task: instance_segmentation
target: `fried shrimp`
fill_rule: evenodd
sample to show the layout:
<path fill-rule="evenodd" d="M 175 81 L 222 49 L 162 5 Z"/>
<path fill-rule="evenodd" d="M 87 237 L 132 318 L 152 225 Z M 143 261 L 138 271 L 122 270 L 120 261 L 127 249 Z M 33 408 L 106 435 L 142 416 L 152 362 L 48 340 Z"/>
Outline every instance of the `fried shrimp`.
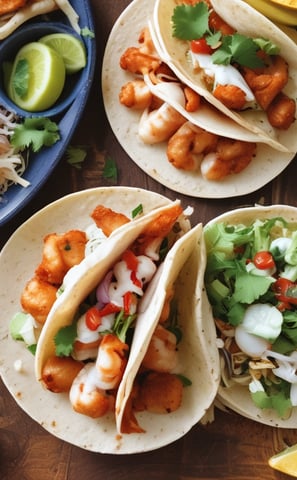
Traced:
<path fill-rule="evenodd" d="M 239 173 L 248 166 L 256 152 L 256 144 L 251 142 L 245 142 L 222 137 L 220 137 L 217 146 L 216 151 L 208 154 L 204 158 L 201 163 L 201 174 L 208 180 L 219 180 L 228 175 Z"/>
<path fill-rule="evenodd" d="M 101 229 L 105 236 L 109 237 L 112 232 L 116 229 L 130 221 L 130 220 L 127 216 L 121 213 L 113 211 L 113 210 L 103 205 L 97 205 L 91 214 L 91 218 L 95 221 L 97 227 Z"/>
<path fill-rule="evenodd" d="M 167 147 L 167 156 L 169 161 L 177 168 L 190 171 L 197 170 L 202 160 L 202 155 L 214 150 L 217 144 L 218 136 L 193 125 L 191 122 L 186 122 L 181 126 L 173 136 L 169 139 Z"/>
<path fill-rule="evenodd" d="M 122 86 L 119 95 L 119 99 L 121 104 L 129 108 L 132 108 L 142 110 L 149 107 L 152 101 L 153 95 L 144 81 L 140 79 L 136 79 L 129 82 Z"/>
<path fill-rule="evenodd" d="M 116 388 L 119 384 L 124 372 L 124 370 L 127 362 L 126 353 L 130 347 L 121 341 L 116 335 L 111 334 L 103 335 L 103 338 L 99 346 L 96 364 L 96 369 L 98 377 L 98 383 L 102 389 L 108 390 Z"/>
<path fill-rule="evenodd" d="M 288 64 L 280 55 L 276 55 L 271 57 L 270 63 L 261 68 L 255 69 L 255 70 L 245 67 L 242 72 L 244 78 L 254 94 L 257 101 L 263 110 L 266 111 L 275 98 L 282 90 L 288 82 Z"/>
<path fill-rule="evenodd" d="M 85 245 L 87 241 L 85 232 L 77 230 L 72 230 L 60 235 L 55 233 L 47 235 L 44 239 L 44 243 L 42 260 L 35 272 L 36 276 L 54 285 L 61 285 L 64 277 L 68 270 L 73 266 L 81 262 L 85 255 Z"/>
<path fill-rule="evenodd" d="M 93 418 L 99 418 L 114 410 L 115 398 L 111 392 L 107 392 L 98 386 L 97 381 L 97 373 L 95 363 L 88 363 L 80 371 L 74 380 L 70 389 L 69 396 L 70 401 L 74 410 L 78 413 L 89 416 Z"/>
<path fill-rule="evenodd" d="M 295 101 L 283 93 L 281 92 L 274 99 L 269 106 L 267 110 L 267 116 L 270 124 L 275 128 L 286 130 L 290 127 L 295 120 L 295 114 L 296 108 Z"/>
<path fill-rule="evenodd" d="M 156 371 L 157 372 L 167 372 L 173 370 L 176 366 L 178 362 L 177 349 L 177 340 L 175 335 L 167 329 L 159 324 L 156 329 L 152 337 L 146 353 L 142 362 L 142 366 L 147 369 Z"/>
<path fill-rule="evenodd" d="M 159 372 L 149 372 L 148 374 L 143 376 L 139 383 L 139 389 L 137 398 L 135 402 L 135 410 L 141 411 L 146 410 L 153 413 L 162 414 L 170 413 L 176 411 L 180 406 L 182 402 L 183 392 L 183 384 L 179 377 L 173 374 L 166 372 L 161 373 Z"/>
<path fill-rule="evenodd" d="M 56 299 L 57 291 L 57 287 L 35 276 L 35 277 L 28 281 L 22 293 L 20 301 L 23 309 L 27 313 L 31 314 L 38 323 L 42 324 L 44 323 L 51 308 Z"/>
<path fill-rule="evenodd" d="M 27 2 L 27 0 L 7 0 L 0 2 L 0 16 L 10 13 L 11 13 L 25 6 Z"/>
<path fill-rule="evenodd" d="M 168 140 L 185 121 L 184 117 L 166 102 L 165 102 L 157 109 L 150 112 L 147 108 L 143 113 L 139 123 L 138 132 L 140 139 L 147 144 L 153 144 L 162 142 Z"/>
<path fill-rule="evenodd" d="M 47 360 L 43 368 L 42 373 L 42 384 L 49 390 L 55 393 L 69 392 L 73 381 L 79 372 L 84 366 L 84 363 L 76 360 L 71 357 L 66 357 L 51 356 Z"/>
<path fill-rule="evenodd" d="M 161 63 L 160 59 L 152 55 L 142 52 L 139 48 L 135 47 L 129 47 L 122 55 L 120 59 L 120 65 L 122 69 L 127 70 L 131 73 L 138 74 L 146 74 L 157 69 Z"/>
<path fill-rule="evenodd" d="M 213 92 L 214 97 L 220 101 L 228 108 L 234 110 L 242 110 L 246 103 L 246 95 L 244 91 L 239 87 L 235 85 L 230 84 L 224 85 L 218 84 Z"/>

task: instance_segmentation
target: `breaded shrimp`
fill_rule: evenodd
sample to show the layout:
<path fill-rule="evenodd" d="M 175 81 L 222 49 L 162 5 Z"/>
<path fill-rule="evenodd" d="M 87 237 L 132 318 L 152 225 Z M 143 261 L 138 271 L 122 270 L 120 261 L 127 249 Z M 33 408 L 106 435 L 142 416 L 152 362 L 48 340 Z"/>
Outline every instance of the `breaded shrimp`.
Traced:
<path fill-rule="evenodd" d="M 126 353 L 129 349 L 128 345 L 124 343 L 114 334 L 105 334 L 99 346 L 96 362 L 96 370 L 98 378 L 97 383 L 102 389 L 109 390 L 118 387 L 126 366 L 127 360 Z"/>
<path fill-rule="evenodd" d="M 238 111 L 242 110 L 246 103 L 246 95 L 244 91 L 239 87 L 235 85 L 230 84 L 224 85 L 218 84 L 213 92 L 214 97 L 220 101 L 228 108 L 234 110 L 238 110 Z"/>
<path fill-rule="evenodd" d="M 140 139 L 147 144 L 153 144 L 162 142 L 170 138 L 175 131 L 185 122 L 185 118 L 171 106 L 165 102 L 156 110 L 151 111 L 145 110 L 142 115 L 139 123 L 138 132 Z"/>
<path fill-rule="evenodd" d="M 186 85 L 184 89 L 185 101 L 185 107 L 186 111 L 190 112 L 194 112 L 198 110 L 199 108 L 201 103 L 201 99 L 200 95 L 191 88 L 187 86 Z"/>
<path fill-rule="evenodd" d="M 45 322 L 49 312 L 52 306 L 56 299 L 57 293 L 57 287 L 54 286 L 35 276 L 35 277 L 28 281 L 21 295 L 20 301 L 24 311 L 31 314 L 37 322 L 42 324 Z"/>
<path fill-rule="evenodd" d="M 99 228 L 103 231 L 104 235 L 108 237 L 114 230 L 127 223 L 131 221 L 126 215 L 116 212 L 109 208 L 102 205 L 97 205 L 91 214 L 91 217 L 95 222 L 98 228 Z"/>
<path fill-rule="evenodd" d="M 49 390 L 55 393 L 69 392 L 74 379 L 82 368 L 84 367 L 84 363 L 76 360 L 71 357 L 64 357 L 52 356 L 47 359 L 42 371 L 42 375 L 41 379 L 44 386 Z"/>
<path fill-rule="evenodd" d="M 292 124 L 295 120 L 296 105 L 294 100 L 288 97 L 288 96 L 281 92 L 281 93 L 277 95 L 269 106 L 267 110 L 267 116 L 270 124 L 275 128 L 283 130 L 287 130 Z"/>
<path fill-rule="evenodd" d="M 161 61 L 158 57 L 141 52 L 140 48 L 134 47 L 128 47 L 122 55 L 120 59 L 120 67 L 123 69 L 135 74 L 146 74 L 157 69 L 161 63 Z"/>
<path fill-rule="evenodd" d="M 27 2 L 27 0 L 5 0 L 0 2 L 0 16 L 5 15 L 9 13 L 15 12 L 17 10 L 25 6 Z"/>
<path fill-rule="evenodd" d="M 282 90 L 288 82 L 288 63 L 279 55 L 272 56 L 269 64 L 261 68 L 253 70 L 249 68 L 245 67 L 242 70 L 242 74 L 254 94 L 257 101 L 265 112 L 274 99 Z"/>
<path fill-rule="evenodd" d="M 239 173 L 248 166 L 256 152 L 256 143 L 248 142 L 221 137 L 218 139 L 218 144 L 215 152 L 207 154 L 201 162 L 201 174 L 208 180 L 219 180 L 228 175 Z"/>
<path fill-rule="evenodd" d="M 84 366 L 84 368 L 80 370 L 78 374 L 75 378 L 70 389 L 69 396 L 70 401 L 74 410 L 77 412 L 93 418 L 98 418 L 103 416 L 109 412 L 114 410 L 115 400 L 114 395 L 100 388 L 97 384 L 97 373 L 95 364 L 90 362 Z"/>
<path fill-rule="evenodd" d="M 129 82 L 122 86 L 120 91 L 119 98 L 121 104 L 129 108 L 143 110 L 151 105 L 153 95 L 150 90 L 146 84 L 143 79 L 136 79 Z"/>
<path fill-rule="evenodd" d="M 231 35 L 235 33 L 235 29 L 228 24 L 213 10 L 210 12 L 209 19 L 209 28 L 216 31 L 220 31 L 223 35 Z"/>
<path fill-rule="evenodd" d="M 183 392 L 183 384 L 179 377 L 170 373 L 150 372 L 140 380 L 138 395 L 134 402 L 135 410 L 141 411 L 144 410 L 159 414 L 164 414 L 176 411 L 180 406 L 182 402 Z"/>
<path fill-rule="evenodd" d="M 36 276 L 54 285 L 61 285 L 64 277 L 67 272 L 71 267 L 80 263 L 85 255 L 85 246 L 87 239 L 85 232 L 78 230 L 71 230 L 63 234 L 58 234 L 54 233 L 47 235 L 44 239 L 44 245 L 43 249 L 42 260 L 35 272 Z"/>
<path fill-rule="evenodd" d="M 159 324 L 156 328 L 152 337 L 144 358 L 142 362 L 142 366 L 147 369 L 156 371 L 157 372 L 165 372 L 172 371 L 176 367 L 178 362 L 177 349 L 177 340 L 175 335 L 167 329 Z"/>
<path fill-rule="evenodd" d="M 215 150 L 218 138 L 218 136 L 212 133 L 206 131 L 194 125 L 190 122 L 186 122 L 181 126 L 173 136 L 169 139 L 167 147 L 167 156 L 169 161 L 177 168 L 190 171 L 196 170 L 200 164 L 202 159 L 202 154 L 205 154 Z"/>

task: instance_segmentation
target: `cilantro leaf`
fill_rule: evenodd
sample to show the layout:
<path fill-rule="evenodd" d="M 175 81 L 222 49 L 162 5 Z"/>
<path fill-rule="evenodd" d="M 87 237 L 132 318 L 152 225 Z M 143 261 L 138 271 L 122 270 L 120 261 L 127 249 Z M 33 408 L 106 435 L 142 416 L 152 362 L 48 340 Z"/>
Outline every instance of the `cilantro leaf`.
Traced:
<path fill-rule="evenodd" d="M 222 41 L 222 45 L 217 51 L 213 53 L 212 58 L 214 63 L 227 65 L 233 62 L 245 66 L 252 68 L 255 68 L 263 66 L 263 61 L 256 55 L 259 50 L 259 46 L 254 42 L 252 38 L 247 37 L 238 33 L 234 33 L 236 34 L 223 36 Z"/>
<path fill-rule="evenodd" d="M 103 178 L 110 179 L 116 182 L 117 182 L 117 167 L 115 161 L 109 157 L 107 157 L 105 163 L 103 171 Z"/>
<path fill-rule="evenodd" d="M 86 157 L 87 153 L 85 149 L 81 147 L 74 147 L 70 145 L 69 145 L 66 151 L 67 162 L 72 166 L 78 169 L 82 169 L 82 164 L 84 161 Z"/>
<path fill-rule="evenodd" d="M 15 126 L 14 132 L 10 139 L 13 146 L 22 150 L 28 148 L 32 148 L 33 152 L 38 152 L 43 146 L 50 147 L 60 139 L 58 125 L 49 119 L 44 117 L 35 117 L 31 118 L 25 118 L 24 122 Z"/>
<path fill-rule="evenodd" d="M 135 207 L 132 211 L 132 216 L 133 220 L 137 215 L 139 215 L 143 213 L 143 205 L 140 203 L 139 205 Z"/>
<path fill-rule="evenodd" d="M 73 344 L 76 338 L 77 334 L 77 328 L 76 323 L 71 324 L 71 325 L 61 328 L 58 332 L 54 338 L 55 345 L 56 347 L 56 355 L 59 356 L 69 356 L 71 353 L 73 349 Z"/>
<path fill-rule="evenodd" d="M 199 2 L 193 6 L 189 5 L 180 5 L 175 7 L 172 18 L 173 26 L 173 36 L 185 40 L 189 40 L 198 39 L 204 36 L 204 35 L 208 30 L 208 23 L 209 13 L 207 5 L 203 2 Z"/>
<path fill-rule="evenodd" d="M 254 275 L 242 270 L 242 271 L 237 272 L 236 277 L 234 294 L 233 295 L 233 301 L 241 303 L 252 304 L 256 300 L 260 298 L 260 296 L 266 293 L 273 281 L 274 280 L 270 277 Z"/>

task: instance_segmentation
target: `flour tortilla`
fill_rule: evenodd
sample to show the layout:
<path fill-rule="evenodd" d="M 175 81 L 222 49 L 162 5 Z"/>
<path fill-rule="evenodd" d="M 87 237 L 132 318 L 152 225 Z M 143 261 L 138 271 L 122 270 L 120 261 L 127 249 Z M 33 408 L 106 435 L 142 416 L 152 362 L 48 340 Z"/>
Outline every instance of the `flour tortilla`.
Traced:
<path fill-rule="evenodd" d="M 177 416 L 155 415 L 143 412 L 139 420 L 147 434 L 118 435 L 113 414 L 97 419 L 78 414 L 71 409 L 68 394 L 56 394 L 42 388 L 35 378 L 34 359 L 23 343 L 14 341 L 8 333 L 10 320 L 16 312 L 20 310 L 19 300 L 23 287 L 28 279 L 32 277 L 35 269 L 41 258 L 43 237 L 51 231 L 61 233 L 71 229 L 86 229 L 91 223 L 89 215 L 99 203 L 129 216 L 135 207 L 141 203 L 145 214 L 172 203 L 166 197 L 143 189 L 123 187 L 111 187 L 86 190 L 69 195 L 49 205 L 34 215 L 15 232 L 2 250 L 0 257 L 0 300 L 1 304 L 0 321 L 0 368 L 2 379 L 13 397 L 20 407 L 46 430 L 60 439 L 84 449 L 95 452 L 114 454 L 125 454 L 138 453 L 153 450 L 169 444 L 184 435 L 192 423 L 191 414 L 197 419 L 197 410 L 201 409 L 201 415 L 208 408 L 215 396 L 219 379 L 219 370 L 215 371 L 212 366 L 217 364 L 217 353 L 214 348 L 209 355 L 206 343 L 215 341 L 213 326 L 209 327 L 206 320 L 210 315 L 204 294 L 200 295 L 202 288 L 202 278 L 197 276 L 200 254 L 193 252 L 192 260 L 181 284 L 181 290 L 190 299 L 191 290 L 195 293 L 193 310 L 188 301 L 183 304 L 183 314 L 197 314 L 199 338 L 195 336 L 192 345 L 192 351 L 186 352 L 190 363 L 192 356 L 197 359 L 197 367 L 196 376 L 199 387 L 196 399 L 186 397 L 185 406 Z M 14 364 L 16 360 L 21 360 L 21 370 L 16 370 Z M 186 221 L 182 227 L 185 231 L 190 227 Z M 202 316 L 202 303 L 206 310 L 206 317 Z M 205 254 L 199 267 L 203 270 L 206 266 L 203 262 Z"/>
<path fill-rule="evenodd" d="M 210 103 L 234 121 L 252 132 L 258 134 L 262 141 L 268 142 L 273 148 L 283 151 L 297 152 L 297 124 L 295 121 L 287 131 L 274 129 L 268 122 L 265 112 L 248 110 L 241 112 L 232 111 L 226 107 L 211 94 L 206 88 L 201 74 L 194 72 L 191 63 L 187 60 L 188 42 L 180 40 L 172 36 L 172 28 L 171 17 L 177 4 L 176 0 L 156 0 L 153 21 L 153 26 L 159 42 L 159 53 L 165 62 L 169 64 L 178 77 L 200 94 Z M 261 36 L 270 40 L 280 47 L 280 54 L 287 62 L 289 66 L 289 80 L 283 91 L 290 97 L 296 100 L 297 82 L 297 44 L 280 29 L 263 15 L 241 0 L 213 0 L 212 5 L 214 9 L 221 17 L 241 34 L 254 38 Z"/>
<path fill-rule="evenodd" d="M 288 428 L 297 428 L 297 408 L 293 408 L 290 418 L 286 419 L 280 419 L 275 411 L 266 409 L 264 410 L 257 408 L 252 399 L 247 385 L 245 386 L 237 384 L 227 387 L 219 386 L 217 398 L 219 402 L 234 411 L 244 416 L 253 420 L 267 425 Z M 282 217 L 288 222 L 297 222 L 297 208 L 292 206 L 280 205 L 274 205 L 272 206 L 258 206 L 238 209 L 223 214 L 210 221 L 206 226 L 215 223 L 225 223 L 236 224 L 238 223 L 248 225 L 252 223 L 257 219 L 262 220 L 275 217 Z"/>
<path fill-rule="evenodd" d="M 123 148 L 134 162 L 145 172 L 155 180 L 176 192 L 200 198 L 228 198 L 247 194 L 257 190 L 277 176 L 289 165 L 295 154 L 291 152 L 280 152 L 270 146 L 270 138 L 261 138 L 255 133 L 248 130 L 212 106 L 204 105 L 202 109 L 190 115 L 183 110 L 179 110 L 189 120 L 193 123 L 208 131 L 231 138 L 254 142 L 258 140 L 256 157 L 252 161 L 240 174 L 228 176 L 219 181 L 208 181 L 203 178 L 199 170 L 192 172 L 176 169 L 168 160 L 166 153 L 167 142 L 151 145 L 146 144 L 138 137 L 138 129 L 142 112 L 128 108 L 120 104 L 118 96 L 121 86 L 132 80 L 133 76 L 128 72 L 120 68 L 119 63 L 120 58 L 126 48 L 139 45 L 137 39 L 144 26 L 152 24 L 154 2 L 146 2 L 146 0 L 134 0 L 124 11 L 115 23 L 108 40 L 105 51 L 102 69 L 102 91 L 106 113 L 113 132 Z M 160 91 L 158 86 L 158 95 L 177 109 L 182 109 L 177 101 L 165 90 Z"/>
<path fill-rule="evenodd" d="M 55 354 L 55 349 L 54 338 L 60 329 L 71 324 L 79 306 L 84 300 L 96 287 L 120 257 L 125 250 L 139 237 L 149 223 L 154 221 L 162 211 L 165 215 L 167 210 L 171 208 L 174 203 L 172 202 L 167 205 L 153 210 L 145 215 L 124 225 L 117 229 L 107 238 L 91 254 L 84 258 L 80 264 L 75 266 L 67 273 L 63 283 L 63 291 L 57 299 L 51 309 L 41 332 L 38 342 L 35 357 L 35 369 L 37 381 L 40 380 L 43 368 L 48 358 Z"/>
<path fill-rule="evenodd" d="M 205 312 L 205 304 L 201 296 L 205 264 L 205 254 L 203 242 L 201 238 L 202 225 L 198 224 L 176 242 L 166 257 L 156 285 L 151 285 L 142 300 L 128 362 L 117 396 L 116 409 L 116 418 L 119 432 L 120 430 L 126 404 L 133 387 L 133 382 L 147 350 L 150 340 L 157 325 L 162 311 L 168 289 L 175 284 L 175 296 L 178 306 L 178 316 L 183 334 L 182 340 L 179 346 L 179 357 L 181 373 L 191 380 L 192 385 L 184 390 L 182 404 L 177 411 L 170 413 L 168 420 L 171 425 L 175 423 L 182 425 L 185 432 L 201 419 L 210 405 L 210 400 L 217 387 L 219 366 L 217 349 L 215 341 L 215 332 L 209 318 L 209 313 Z M 156 421 L 164 416 L 155 417 Z M 147 321 L 150 317 L 153 321 Z"/>

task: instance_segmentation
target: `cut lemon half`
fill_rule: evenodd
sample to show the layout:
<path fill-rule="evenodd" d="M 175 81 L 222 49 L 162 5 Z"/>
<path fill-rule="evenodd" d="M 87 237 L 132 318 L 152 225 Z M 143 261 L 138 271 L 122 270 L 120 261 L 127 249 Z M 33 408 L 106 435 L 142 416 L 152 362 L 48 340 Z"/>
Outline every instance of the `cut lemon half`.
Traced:
<path fill-rule="evenodd" d="M 45 110 L 53 106 L 62 92 L 64 86 L 66 73 L 64 63 L 60 55 L 55 51 L 49 47 L 38 42 L 31 42 L 22 47 L 17 54 L 14 61 L 8 85 L 8 95 L 14 103 L 24 110 L 32 112 L 41 111 Z"/>
<path fill-rule="evenodd" d="M 38 41 L 54 49 L 58 53 L 60 54 L 63 59 L 65 66 L 67 74 L 72 74 L 77 72 L 85 67 L 87 62 L 86 55 L 86 50 L 83 42 L 78 38 L 73 35 L 64 33 L 57 33 L 53 34 L 50 34 L 43 37 Z"/>
<path fill-rule="evenodd" d="M 278 2 L 273 2 L 273 0 L 245 0 L 246 2 L 261 13 L 274 22 L 278 24 L 293 26 L 297 26 L 297 12 L 291 6 L 291 9 L 285 7 L 284 2 L 282 5 Z"/>
<path fill-rule="evenodd" d="M 281 452 L 273 456 L 268 460 L 268 464 L 273 468 L 284 473 L 292 476 L 297 478 L 297 444 L 287 448 Z"/>
<path fill-rule="evenodd" d="M 297 9 L 297 1 L 295 0 L 270 0 L 271 2 L 288 8 L 293 9 Z"/>

